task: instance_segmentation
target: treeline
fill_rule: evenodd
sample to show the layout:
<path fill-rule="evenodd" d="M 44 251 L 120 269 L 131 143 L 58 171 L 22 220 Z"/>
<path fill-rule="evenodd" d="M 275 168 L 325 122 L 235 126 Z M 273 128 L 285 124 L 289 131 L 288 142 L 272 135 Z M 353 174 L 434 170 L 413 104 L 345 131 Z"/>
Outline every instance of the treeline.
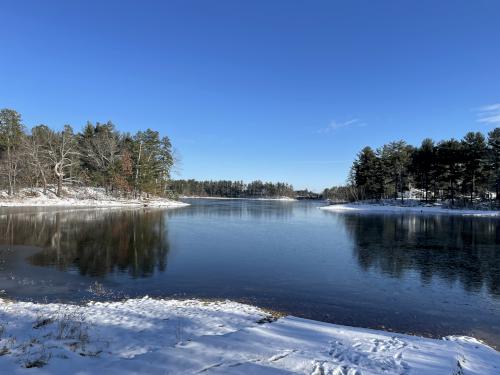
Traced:
<path fill-rule="evenodd" d="M 78 184 L 88 186 L 104 187 L 109 193 L 131 194 L 138 195 L 145 193 L 160 195 L 167 195 L 171 169 L 174 162 L 171 143 L 168 137 L 160 137 L 159 132 L 149 129 L 132 134 L 117 131 L 113 123 L 87 123 L 81 132 L 75 133 L 71 125 L 65 125 L 61 131 L 55 131 L 44 125 L 36 125 L 29 132 L 23 124 L 19 113 L 10 109 L 1 109 L 0 115 L 0 188 L 7 190 L 10 196 L 23 187 L 39 187 L 46 190 L 49 185 L 56 186 L 56 195 L 61 196 L 63 184 Z"/>
<path fill-rule="evenodd" d="M 496 128 L 485 137 L 481 132 L 469 132 L 460 140 L 451 139 L 435 142 L 431 139 L 424 139 L 419 147 L 410 146 L 404 141 L 391 142 L 375 150 L 369 147 L 362 148 L 352 166 L 350 176 L 350 185 L 337 191 L 340 195 L 349 198 L 346 200 L 397 198 L 404 200 L 410 190 L 414 192 L 420 190 L 419 198 L 426 200 L 449 200 L 451 204 L 472 202 L 479 200 L 500 199 L 500 128 Z"/>
<path fill-rule="evenodd" d="M 170 184 L 171 190 L 176 194 L 183 196 L 220 197 L 237 198 L 246 198 L 250 197 L 254 198 L 273 197 L 294 197 L 295 194 L 292 185 L 285 183 L 277 182 L 279 183 L 263 182 L 259 180 L 246 184 L 241 181 L 230 181 L 226 180 L 216 181 L 199 181 L 191 179 L 189 180 L 172 180 Z"/>

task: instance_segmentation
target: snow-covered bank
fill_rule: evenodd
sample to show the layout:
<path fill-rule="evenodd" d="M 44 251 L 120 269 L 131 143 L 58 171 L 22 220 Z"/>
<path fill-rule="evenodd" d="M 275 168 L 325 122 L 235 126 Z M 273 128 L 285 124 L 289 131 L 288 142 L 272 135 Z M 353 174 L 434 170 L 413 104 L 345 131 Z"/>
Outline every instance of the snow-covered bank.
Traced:
<path fill-rule="evenodd" d="M 297 199 L 284 196 L 280 197 L 260 198 L 255 198 L 247 197 L 249 198 L 241 197 L 215 197 L 193 196 L 182 196 L 179 198 L 186 199 L 203 199 L 224 200 L 248 200 L 269 201 L 297 201 Z"/>
<path fill-rule="evenodd" d="M 188 206 L 189 204 L 185 203 L 158 197 L 133 199 L 116 197 L 106 194 L 104 189 L 100 188 L 82 187 L 64 187 L 62 196 L 58 197 L 52 189 L 48 189 L 45 193 L 42 189 L 24 189 L 13 196 L 8 196 L 6 192 L 0 192 L 0 207 L 34 207 L 38 206 L 43 207 L 51 206 L 108 207 L 142 207 L 140 206 L 172 208 Z"/>
<path fill-rule="evenodd" d="M 266 312 L 255 307 L 232 302 L 205 302 L 196 300 L 178 301 L 146 298 L 121 302 L 91 303 L 84 306 L 0 301 L 0 322 L 4 325 L 0 341 L 0 372 L 12 374 L 130 374 L 185 374 L 208 373 L 243 374 L 377 374 L 415 374 L 484 375 L 500 373 L 500 353 L 472 338 L 454 337 L 438 340 L 330 324 L 292 317 L 285 317 L 273 322 Z"/>
<path fill-rule="evenodd" d="M 320 209 L 325 210 L 339 212 L 361 212 L 384 213 L 405 213 L 428 214 L 443 214 L 469 216 L 485 216 L 500 217 L 500 211 L 488 210 L 453 209 L 436 206 L 404 206 L 388 205 L 353 203 L 348 204 L 336 204 L 320 207 Z"/>

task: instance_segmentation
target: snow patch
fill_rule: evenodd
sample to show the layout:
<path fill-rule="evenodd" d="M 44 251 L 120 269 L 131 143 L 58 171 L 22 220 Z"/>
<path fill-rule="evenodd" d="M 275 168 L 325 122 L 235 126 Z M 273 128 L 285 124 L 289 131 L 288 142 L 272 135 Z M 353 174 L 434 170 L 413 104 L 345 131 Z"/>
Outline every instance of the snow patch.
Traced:
<path fill-rule="evenodd" d="M 5 191 L 0 192 L 0 207 L 34 207 L 59 206 L 100 207 L 141 207 L 139 206 L 172 208 L 188 206 L 189 204 L 164 198 L 154 197 L 142 197 L 134 199 L 117 197 L 107 194 L 103 188 L 85 187 L 64 187 L 62 196 L 58 197 L 53 189 L 48 189 L 44 192 L 42 188 L 29 188 L 23 189 L 13 196 L 9 196 Z"/>
<path fill-rule="evenodd" d="M 472 338 L 460 336 L 453 336 L 438 340 L 359 328 L 348 327 L 293 317 L 285 317 L 269 323 L 260 324 L 268 314 L 259 308 L 230 301 L 218 302 L 165 300 L 145 298 L 116 302 L 91 302 L 83 306 L 64 304 L 41 304 L 0 300 L 0 319 L 3 329 L 0 339 L 0 373 L 24 373 L 23 367 L 31 366 L 30 373 L 60 375 L 69 373 L 102 374 L 181 374 L 210 373 L 239 374 L 382 374 L 466 374 L 487 375 L 500 373 L 500 353 Z"/>
<path fill-rule="evenodd" d="M 320 209 L 329 211 L 340 212 L 388 213 L 404 213 L 427 214 L 443 214 L 469 216 L 483 216 L 500 217 L 500 211 L 488 210 L 453 209 L 446 208 L 438 206 L 423 206 L 419 205 L 415 206 L 402 206 L 373 204 L 363 204 L 352 203 L 348 204 L 336 204 L 320 207 Z"/>

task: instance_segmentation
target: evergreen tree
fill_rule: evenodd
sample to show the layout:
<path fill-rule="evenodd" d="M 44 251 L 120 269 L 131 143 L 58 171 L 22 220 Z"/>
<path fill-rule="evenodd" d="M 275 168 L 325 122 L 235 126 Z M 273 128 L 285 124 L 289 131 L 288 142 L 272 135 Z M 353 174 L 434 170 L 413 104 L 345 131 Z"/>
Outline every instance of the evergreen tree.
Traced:
<path fill-rule="evenodd" d="M 11 195 L 16 191 L 17 183 L 17 177 L 19 173 L 19 167 L 21 160 L 20 149 L 24 135 L 24 128 L 21 122 L 21 115 L 16 111 L 9 109 L 1 109 L 0 114 L 0 173 L 7 177 L 8 185 L 8 194 Z"/>
<path fill-rule="evenodd" d="M 382 168 L 383 175 L 388 183 L 392 183 L 394 187 L 393 192 L 395 200 L 399 192 L 402 202 L 404 201 L 404 193 L 408 187 L 408 181 L 412 150 L 411 146 L 408 146 L 405 141 L 401 140 L 399 141 L 395 141 L 383 146 L 379 152 Z"/>
<path fill-rule="evenodd" d="M 119 139 L 119 135 L 115 130 L 114 125 L 110 122 L 103 124 L 97 122 L 95 126 L 89 121 L 84 128 L 82 133 L 78 135 L 78 146 L 81 157 L 81 167 L 86 175 L 86 179 L 105 187 L 108 190 L 112 190 L 112 182 L 115 177 L 115 173 L 119 173 L 116 167 L 120 158 Z"/>
<path fill-rule="evenodd" d="M 361 150 L 352 166 L 352 173 L 355 186 L 358 188 L 362 197 L 370 199 L 376 198 L 380 198 L 383 191 L 383 184 L 381 170 L 381 164 L 379 159 L 373 150 L 369 147 L 366 147 Z"/>
<path fill-rule="evenodd" d="M 166 137 L 160 139 L 159 132 L 148 129 L 145 131 L 140 131 L 132 138 L 132 156 L 134 163 L 134 185 L 137 192 L 143 192 L 156 194 L 165 192 L 168 180 L 170 176 L 170 170 L 173 164 L 172 150 L 170 140 Z"/>
<path fill-rule="evenodd" d="M 443 186 L 447 186 L 448 195 L 453 205 L 455 201 L 455 194 L 463 178 L 463 151 L 462 144 L 456 140 L 452 139 L 447 141 L 443 141 L 438 144 L 436 152 L 437 156 L 438 182 Z"/>
<path fill-rule="evenodd" d="M 462 148 L 462 152 L 464 156 L 463 182 L 464 194 L 467 190 L 470 195 L 470 201 L 473 202 L 474 196 L 477 192 L 478 187 L 482 186 L 485 181 L 486 176 L 483 172 L 485 166 L 486 148 L 486 144 L 484 136 L 478 132 L 468 132 L 461 142 Z"/>
<path fill-rule="evenodd" d="M 415 176 L 416 186 L 424 190 L 425 194 L 424 195 L 426 202 L 428 199 L 428 194 L 435 180 L 436 164 L 436 152 L 434 142 L 432 139 L 427 138 L 422 141 L 421 146 L 415 150 L 412 156 L 411 169 Z"/>
<path fill-rule="evenodd" d="M 500 128 L 497 128 L 488 133 L 488 139 L 487 160 L 489 180 L 491 186 L 495 192 L 496 200 L 500 202 Z"/>

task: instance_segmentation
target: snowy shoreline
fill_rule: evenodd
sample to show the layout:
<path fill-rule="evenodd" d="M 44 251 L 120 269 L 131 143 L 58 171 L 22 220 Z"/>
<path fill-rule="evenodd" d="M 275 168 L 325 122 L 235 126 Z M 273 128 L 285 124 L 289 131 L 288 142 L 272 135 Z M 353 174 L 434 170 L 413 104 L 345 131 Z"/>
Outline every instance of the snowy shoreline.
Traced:
<path fill-rule="evenodd" d="M 153 200 L 102 200 L 80 199 L 66 199 L 53 200 L 39 200 L 35 199 L 15 200 L 0 200 L 0 207 L 62 207 L 90 207 L 103 208 L 107 207 L 111 208 L 128 207 L 140 207 L 175 208 L 189 206 L 189 204 L 187 203 L 170 200 L 157 199 Z"/>
<path fill-rule="evenodd" d="M 387 205 L 350 203 L 348 204 L 336 204 L 320 207 L 319 208 L 323 210 L 337 212 L 352 212 L 375 213 L 404 213 L 427 214 L 437 214 L 456 215 L 469 216 L 492 217 L 500 217 L 500 211 L 488 210 L 453 209 L 451 209 L 440 207 L 416 206 L 403 206 Z"/>
<path fill-rule="evenodd" d="M 64 194 L 59 198 L 52 189 L 44 192 L 41 188 L 31 189 L 24 189 L 12 197 L 7 195 L 6 192 L 0 192 L 0 207 L 97 207 L 101 208 L 126 207 L 146 207 L 173 208 L 189 206 L 188 203 L 176 201 L 164 198 L 155 197 L 149 198 L 122 198 L 114 197 L 105 193 L 104 189 L 100 188 L 80 187 L 73 187 L 69 188 L 64 188 Z"/>
<path fill-rule="evenodd" d="M 288 316 L 276 319 L 267 312 L 256 307 L 229 301 L 165 300 L 145 297 L 118 302 L 91 302 L 82 306 L 62 304 L 41 304 L 0 300 L 0 319 L 3 329 L 0 339 L 0 369 L 2 373 L 66 374 L 70 373 L 101 374 L 183 374 L 206 373 L 243 374 L 369 374 L 474 374 L 479 375 L 498 374 L 500 367 L 500 353 L 475 339 L 462 336 L 452 336 L 439 340 L 381 331 L 337 325 Z"/>

